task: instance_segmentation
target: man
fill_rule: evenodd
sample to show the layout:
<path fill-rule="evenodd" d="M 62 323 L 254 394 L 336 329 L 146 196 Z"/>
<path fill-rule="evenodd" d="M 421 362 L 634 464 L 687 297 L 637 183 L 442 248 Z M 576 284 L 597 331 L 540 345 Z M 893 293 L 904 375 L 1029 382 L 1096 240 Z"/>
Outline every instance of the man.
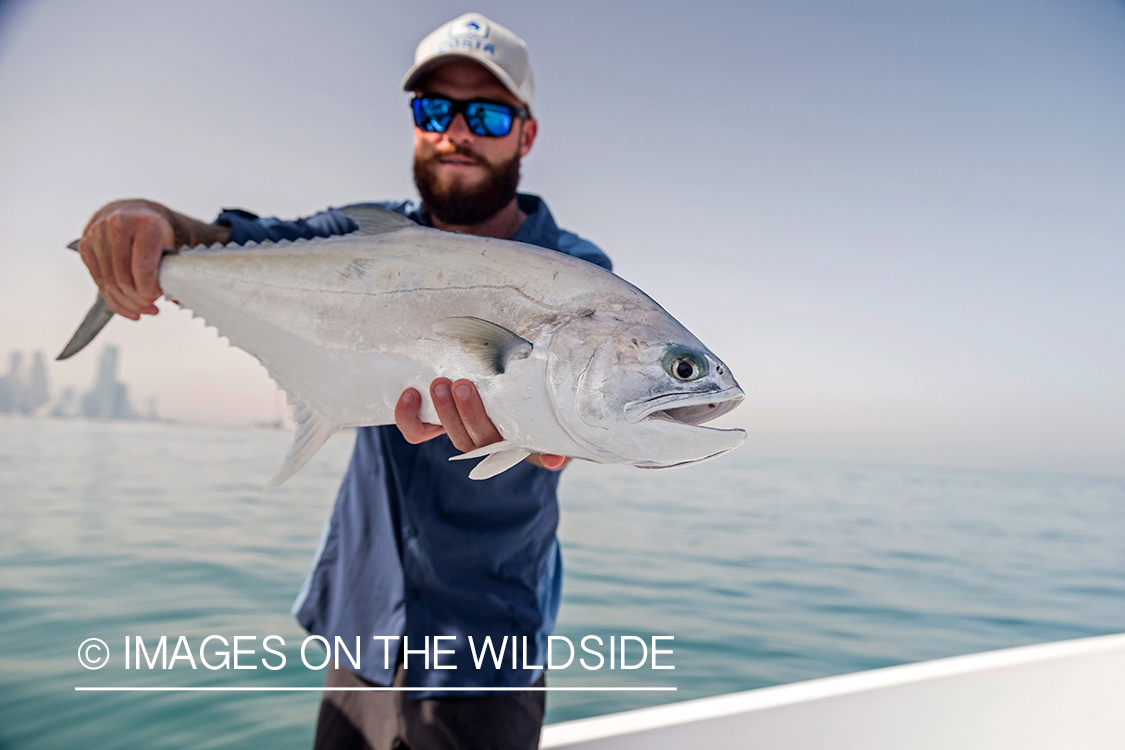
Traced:
<path fill-rule="evenodd" d="M 362 428 L 332 516 L 326 525 L 311 573 L 295 603 L 293 613 L 308 631 L 352 646 L 359 635 L 364 653 L 360 668 L 329 668 L 326 687 L 392 685 L 434 689 L 414 692 L 325 692 L 317 727 L 317 748 L 537 748 L 545 703 L 543 692 L 442 693 L 440 687 L 520 687 L 544 684 L 542 670 L 523 667 L 543 664 L 559 601 L 562 567 L 557 538 L 557 473 L 569 459 L 551 455 L 531 456 L 524 464 L 482 483 L 467 480 L 468 467 L 448 457 L 501 440 L 471 381 L 440 378 L 429 388 L 441 425 L 419 421 L 420 393 L 406 389 L 396 409 L 396 427 Z M 477 14 L 466 14 L 439 28 L 420 43 L 402 88 L 414 93 L 414 179 L 423 201 L 378 204 L 442 230 L 522 241 L 574 255 L 610 269 L 609 259 L 594 245 L 558 228 L 541 199 L 516 192 L 520 163 L 534 145 L 539 125 L 532 115 L 534 89 L 525 44 L 510 31 Z M 208 243 L 323 236 L 353 231 L 357 226 L 335 208 L 296 222 L 261 218 L 241 210 L 226 210 L 210 225 L 145 200 L 113 202 L 93 215 L 78 248 L 104 298 L 117 313 L 133 319 L 157 312 L 157 271 L 162 249 Z M 476 668 L 467 637 L 520 644 L 519 659 L 513 668 L 510 648 L 499 667 L 488 657 Z M 437 636 L 456 636 L 443 644 L 442 663 L 457 669 L 436 669 L 421 652 Z M 372 636 L 390 636 L 387 662 L 381 641 Z"/>

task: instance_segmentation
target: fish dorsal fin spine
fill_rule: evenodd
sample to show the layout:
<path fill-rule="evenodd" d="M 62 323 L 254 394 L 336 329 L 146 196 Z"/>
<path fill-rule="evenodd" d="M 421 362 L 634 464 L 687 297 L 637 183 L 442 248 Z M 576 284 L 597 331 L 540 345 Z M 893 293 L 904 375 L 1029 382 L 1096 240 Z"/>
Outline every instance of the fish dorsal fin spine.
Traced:
<path fill-rule="evenodd" d="M 360 204 L 340 208 L 341 212 L 358 225 L 358 234 L 378 234 L 392 232 L 404 228 L 417 225 L 414 221 L 400 214 L 377 206 L 365 204 Z"/>
<path fill-rule="evenodd" d="M 509 361 L 528 358 L 533 348 L 532 343 L 506 328 L 495 323 L 475 317 L 467 316 L 446 318 L 434 324 L 434 330 L 440 335 L 455 340 L 480 357 L 483 363 L 494 374 L 504 374 Z"/>

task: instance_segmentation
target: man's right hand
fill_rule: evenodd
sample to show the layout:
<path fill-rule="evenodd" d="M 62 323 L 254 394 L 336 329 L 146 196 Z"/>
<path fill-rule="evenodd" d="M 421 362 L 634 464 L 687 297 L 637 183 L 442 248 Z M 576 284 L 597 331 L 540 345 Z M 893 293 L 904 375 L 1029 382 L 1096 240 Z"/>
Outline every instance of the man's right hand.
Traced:
<path fill-rule="evenodd" d="M 95 213 L 87 225 L 78 246 L 81 257 L 98 287 L 102 297 L 117 314 L 137 321 L 143 313 L 153 315 L 159 311 L 154 303 L 162 293 L 158 280 L 159 265 L 164 249 L 173 247 L 175 234 L 169 217 L 170 211 L 159 204 L 141 200 L 124 200 L 110 203 Z"/>
<path fill-rule="evenodd" d="M 395 409 L 396 424 L 407 441 L 412 444 L 418 444 L 447 433 L 454 447 L 465 453 L 501 441 L 503 437 L 488 416 L 476 386 L 469 380 L 451 381 L 447 378 L 437 378 L 431 383 L 430 395 L 441 424 L 437 425 L 422 422 L 419 418 L 421 399 L 417 389 L 408 388 L 402 393 Z M 525 459 L 536 466 L 552 471 L 559 471 L 570 462 L 571 458 L 550 454 L 533 454 Z"/>

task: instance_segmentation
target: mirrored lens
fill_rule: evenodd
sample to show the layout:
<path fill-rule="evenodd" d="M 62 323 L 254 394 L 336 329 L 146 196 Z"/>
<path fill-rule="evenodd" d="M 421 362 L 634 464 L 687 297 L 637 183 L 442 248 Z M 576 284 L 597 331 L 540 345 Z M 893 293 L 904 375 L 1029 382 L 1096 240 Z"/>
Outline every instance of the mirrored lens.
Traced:
<path fill-rule="evenodd" d="M 476 134 L 494 137 L 501 137 L 506 135 L 510 132 L 512 124 L 512 110 L 508 107 L 501 105 L 486 103 L 470 103 L 466 108 L 466 119 L 470 129 Z"/>
<path fill-rule="evenodd" d="M 413 99 L 413 110 L 415 123 L 419 128 L 428 132 L 445 132 L 452 118 L 453 103 L 448 100 L 426 97 Z"/>

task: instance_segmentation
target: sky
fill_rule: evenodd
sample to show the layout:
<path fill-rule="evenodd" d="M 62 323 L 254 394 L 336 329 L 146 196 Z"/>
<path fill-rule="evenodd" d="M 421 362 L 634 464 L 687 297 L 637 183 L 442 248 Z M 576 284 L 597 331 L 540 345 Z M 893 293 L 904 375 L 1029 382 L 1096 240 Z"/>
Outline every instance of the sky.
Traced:
<path fill-rule="evenodd" d="M 76 255 L 64 249 L 100 205 L 120 197 L 146 197 L 208 221 L 224 206 L 290 218 L 355 201 L 410 197 L 411 123 L 400 81 L 422 36 L 464 11 L 482 12 L 526 39 L 536 79 L 540 138 L 524 164 L 522 189 L 544 196 L 559 223 L 602 246 L 622 276 L 648 292 L 727 362 L 748 396 L 723 422 L 748 429 L 744 455 L 1112 474 L 1125 472 L 1125 3 L 1108 0 L 1006 0 L 936 3 L 855 0 L 727 3 L 485 2 L 462 4 L 9 0 L 0 7 L 0 349 L 59 351 L 94 299 L 95 289 Z M 90 388 L 100 343 L 116 343 L 136 406 L 155 396 L 164 416 L 211 424 L 273 419 L 279 399 L 262 367 L 187 314 L 166 305 L 155 319 L 113 321 L 89 350 L 49 369 L 52 390 Z"/>

